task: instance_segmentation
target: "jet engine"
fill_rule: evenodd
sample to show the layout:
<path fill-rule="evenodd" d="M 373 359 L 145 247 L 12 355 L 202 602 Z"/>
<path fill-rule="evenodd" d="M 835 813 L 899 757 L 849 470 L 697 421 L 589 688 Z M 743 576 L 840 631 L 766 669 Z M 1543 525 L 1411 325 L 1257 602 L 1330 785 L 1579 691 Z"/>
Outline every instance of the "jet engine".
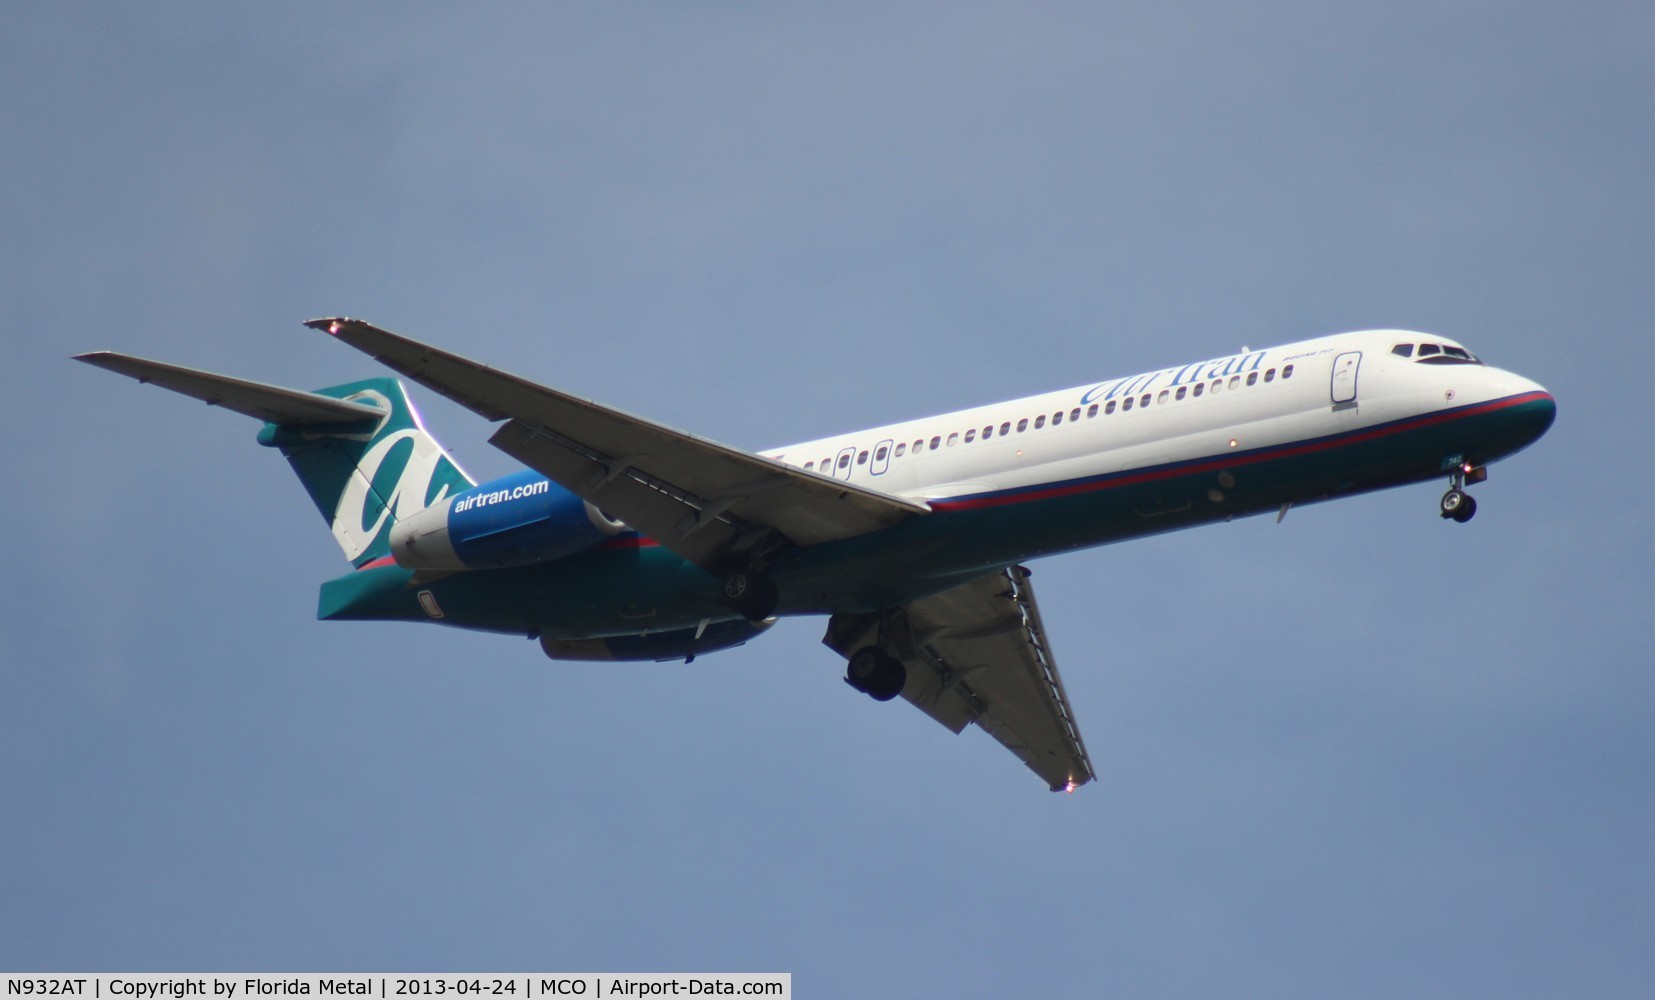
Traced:
<path fill-rule="evenodd" d="M 584 550 L 628 528 L 587 502 L 533 471 L 524 471 L 462 491 L 395 523 L 389 538 L 390 551 L 397 564 L 412 569 L 455 570 L 519 566 L 560 558 Z"/>
<path fill-rule="evenodd" d="M 624 636 L 563 640 L 542 636 L 540 642 L 547 656 L 556 660 L 606 661 L 649 661 L 688 660 L 699 654 L 742 645 L 774 624 L 774 619 L 756 623 L 738 619 L 708 625 L 700 629 L 691 628 Z"/>

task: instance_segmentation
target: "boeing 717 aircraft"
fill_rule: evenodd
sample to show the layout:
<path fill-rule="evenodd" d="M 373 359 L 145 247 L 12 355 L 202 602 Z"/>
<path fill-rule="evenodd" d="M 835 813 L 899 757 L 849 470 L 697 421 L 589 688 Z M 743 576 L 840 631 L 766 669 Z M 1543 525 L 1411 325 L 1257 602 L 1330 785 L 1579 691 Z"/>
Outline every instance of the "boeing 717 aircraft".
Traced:
<path fill-rule="evenodd" d="M 1444 481 L 1440 517 L 1466 523 L 1477 509 L 1466 488 L 1487 479 L 1486 466 L 1535 442 L 1554 422 L 1554 398 L 1534 381 L 1485 365 L 1462 345 L 1437 335 L 1387 330 L 1348 333 L 1221 357 L 760 452 L 735 449 L 558 391 L 347 317 L 307 323 L 499 425 L 489 441 L 528 468 L 478 485 L 426 431 L 398 379 L 376 377 L 307 393 L 103 351 L 77 359 L 264 421 L 257 439 L 289 460 L 354 569 L 321 585 L 319 619 L 422 621 L 537 638 L 547 656 L 562 660 L 686 660 L 753 640 L 782 616 L 828 615 L 824 643 L 846 659 L 845 682 L 880 702 L 902 697 L 956 734 L 973 722 L 1010 750 L 1054 790 L 1071 790 L 1095 777 L 1024 565 L 1034 557 L 1250 515 L 1411 483 Z"/>

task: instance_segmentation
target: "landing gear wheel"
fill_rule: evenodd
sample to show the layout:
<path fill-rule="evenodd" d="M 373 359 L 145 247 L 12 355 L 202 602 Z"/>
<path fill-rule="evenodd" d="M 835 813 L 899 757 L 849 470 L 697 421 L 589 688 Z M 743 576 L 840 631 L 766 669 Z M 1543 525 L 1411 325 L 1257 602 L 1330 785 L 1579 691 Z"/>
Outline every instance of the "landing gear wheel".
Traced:
<path fill-rule="evenodd" d="M 858 650 L 847 659 L 846 682 L 858 691 L 867 692 L 880 671 L 880 662 L 884 655 L 875 647 L 869 646 Z"/>
<path fill-rule="evenodd" d="M 779 599 L 778 590 L 767 580 L 750 569 L 737 569 L 726 575 L 722 583 L 722 593 L 729 606 L 750 621 L 757 622 L 767 619 L 774 613 Z"/>
<path fill-rule="evenodd" d="M 864 692 L 877 701 L 883 702 L 891 700 L 901 693 L 906 683 L 906 669 L 900 660 L 890 656 L 875 646 L 868 646 L 858 650 L 848 658 L 845 681 L 856 690 Z"/>
<path fill-rule="evenodd" d="M 1475 514 L 1476 506 L 1475 500 L 1461 489 L 1457 487 L 1448 490 L 1441 499 L 1440 504 L 1441 517 L 1445 519 L 1452 519 L 1459 523 L 1466 523 Z"/>

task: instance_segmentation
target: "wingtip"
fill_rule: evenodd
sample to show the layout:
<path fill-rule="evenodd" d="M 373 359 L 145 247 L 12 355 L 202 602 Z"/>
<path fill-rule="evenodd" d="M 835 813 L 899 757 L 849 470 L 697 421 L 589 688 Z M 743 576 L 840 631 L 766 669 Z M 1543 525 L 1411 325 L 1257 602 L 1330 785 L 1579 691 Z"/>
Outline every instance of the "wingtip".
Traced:
<path fill-rule="evenodd" d="M 303 325 L 309 328 L 336 335 L 344 324 L 355 322 L 350 317 L 329 317 L 306 320 Z"/>
<path fill-rule="evenodd" d="M 108 368 L 117 361 L 124 360 L 128 357 L 117 352 L 106 350 L 100 350 L 71 355 L 70 359 L 100 367 Z"/>
<path fill-rule="evenodd" d="M 1091 782 L 1095 776 L 1090 773 L 1086 773 L 1077 777 L 1072 775 L 1063 781 L 1054 783 L 1049 786 L 1051 792 L 1072 795 L 1079 788 Z"/>

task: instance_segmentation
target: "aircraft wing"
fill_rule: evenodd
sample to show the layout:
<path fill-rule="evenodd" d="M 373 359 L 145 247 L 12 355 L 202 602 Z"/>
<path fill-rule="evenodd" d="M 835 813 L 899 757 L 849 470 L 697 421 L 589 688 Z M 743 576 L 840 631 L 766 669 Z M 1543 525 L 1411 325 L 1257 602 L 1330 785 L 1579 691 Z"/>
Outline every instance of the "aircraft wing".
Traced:
<path fill-rule="evenodd" d="M 720 444 L 555 390 L 354 320 L 342 318 L 312 320 L 305 325 L 326 332 L 490 420 L 503 421 L 490 442 L 590 503 L 700 566 L 718 573 L 732 550 L 755 544 L 772 530 L 795 544 L 806 545 L 868 533 L 930 510 L 925 505 L 853 485 Z"/>
<path fill-rule="evenodd" d="M 886 651 L 902 659 L 908 675 L 902 696 L 955 734 L 974 722 L 1015 754 L 1054 790 L 1073 789 L 1095 777 L 1047 641 L 1026 568 L 1010 567 L 943 592 L 879 614 L 833 616 L 824 643 L 846 657 L 882 636 Z"/>

